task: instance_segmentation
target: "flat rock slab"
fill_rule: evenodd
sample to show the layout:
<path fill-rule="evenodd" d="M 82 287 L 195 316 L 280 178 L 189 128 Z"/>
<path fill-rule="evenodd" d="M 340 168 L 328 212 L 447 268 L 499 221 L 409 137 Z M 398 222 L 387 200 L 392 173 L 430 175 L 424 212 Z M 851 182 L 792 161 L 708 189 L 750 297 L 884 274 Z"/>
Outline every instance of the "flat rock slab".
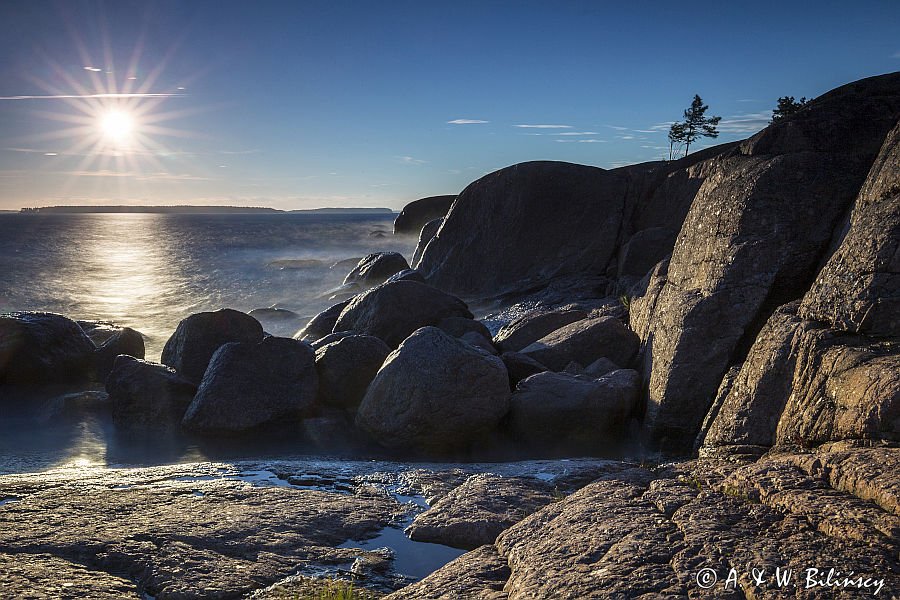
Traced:
<path fill-rule="evenodd" d="M 83 565 L 48 554 L 10 554 L 0 553 L 0 591 L 4 596 L 26 599 L 73 599 L 80 598 L 100 600 L 141 599 L 134 582 L 128 579 L 101 571 L 88 568 Z"/>
<path fill-rule="evenodd" d="M 148 593 L 159 600 L 190 597 L 235 598 L 284 578 L 305 564 L 351 564 L 362 550 L 335 547 L 350 539 L 363 539 L 376 533 L 403 514 L 405 508 L 387 494 L 343 494 L 281 486 L 256 487 L 249 482 L 198 474 L 177 476 L 158 469 L 148 475 L 130 474 L 89 483 L 77 478 L 0 476 L 0 496 L 17 498 L 0 506 L 0 562 L 13 555 L 16 570 L 1 569 L 0 580 L 4 597 L 28 597 L 34 587 L 51 586 L 51 573 L 59 573 L 58 583 L 69 581 L 91 592 L 81 597 L 137 597 L 138 593 Z"/>
<path fill-rule="evenodd" d="M 437 543 L 470 550 L 493 542 L 499 533 L 555 499 L 549 485 L 539 480 L 517 477 L 502 477 L 490 474 L 478 474 L 470 477 L 461 485 L 436 502 L 429 510 L 419 515 L 407 529 L 408 536 L 416 541 Z"/>

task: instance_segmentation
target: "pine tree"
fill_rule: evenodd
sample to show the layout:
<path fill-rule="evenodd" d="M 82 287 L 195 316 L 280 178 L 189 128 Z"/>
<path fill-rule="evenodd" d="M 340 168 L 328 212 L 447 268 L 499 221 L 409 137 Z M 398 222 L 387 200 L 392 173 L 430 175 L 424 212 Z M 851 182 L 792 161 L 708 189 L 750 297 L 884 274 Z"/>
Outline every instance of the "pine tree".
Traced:
<path fill-rule="evenodd" d="M 670 139 L 670 149 L 675 142 L 683 143 L 685 147 L 684 156 L 688 154 L 691 144 L 702 137 L 716 138 L 719 132 L 716 128 L 722 117 L 717 116 L 706 118 L 705 114 L 709 107 L 705 105 L 699 95 L 695 95 L 690 107 L 683 112 L 684 120 L 679 123 L 673 123 L 669 133 Z"/>
<path fill-rule="evenodd" d="M 669 149 L 669 161 L 673 160 L 675 155 L 682 145 L 684 136 L 684 128 L 681 123 L 673 122 L 668 133 L 668 139 L 670 144 Z M 676 144 L 678 144 L 678 148 L 676 150 Z"/>
<path fill-rule="evenodd" d="M 772 121 L 773 122 L 789 116 L 797 112 L 807 103 L 807 99 L 803 97 L 797 102 L 793 96 L 778 97 L 777 108 L 773 110 Z"/>

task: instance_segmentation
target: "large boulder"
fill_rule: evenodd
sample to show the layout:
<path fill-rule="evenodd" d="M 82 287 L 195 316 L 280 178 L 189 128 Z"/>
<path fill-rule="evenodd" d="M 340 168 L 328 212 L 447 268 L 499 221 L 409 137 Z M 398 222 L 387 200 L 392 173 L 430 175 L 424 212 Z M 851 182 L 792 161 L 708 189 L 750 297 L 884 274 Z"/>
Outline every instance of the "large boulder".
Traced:
<path fill-rule="evenodd" d="M 516 385 L 522 380 L 535 374 L 547 371 L 547 367 L 527 356 L 523 354 L 515 352 L 504 352 L 500 356 L 507 369 L 511 389 L 515 389 Z"/>
<path fill-rule="evenodd" d="M 0 384 L 28 384 L 69 382 L 89 379 L 93 371 L 95 345 L 76 322 L 58 314 L 34 312 L 15 312 L 0 315 Z"/>
<path fill-rule="evenodd" d="M 361 334 L 372 335 L 381 339 L 394 349 L 414 331 L 422 327 L 433 325 L 448 317 L 473 318 L 465 303 L 453 296 L 447 294 L 428 285 L 412 281 L 400 281 L 381 285 L 353 299 L 342 311 L 334 327 L 335 332 L 349 330 L 353 330 Z"/>
<path fill-rule="evenodd" d="M 613 448 L 623 440 L 629 418 L 637 403 L 640 384 L 638 375 L 634 370 L 620 369 L 597 379 L 585 376 L 551 372 L 539 373 L 520 381 L 510 401 L 509 426 L 512 436 L 532 448 L 595 450 Z"/>
<path fill-rule="evenodd" d="M 120 355 L 115 360 L 113 367 L 106 380 L 106 388 L 112 408 L 113 418 L 117 425 L 133 428 L 157 428 L 176 424 L 180 421 L 193 398 L 197 387 L 173 369 L 164 365 L 145 361 L 126 355 Z"/>
<path fill-rule="evenodd" d="M 200 382 L 214 353 L 223 345 L 230 342 L 255 343 L 261 341 L 264 334 L 261 324 L 254 318 L 244 313 L 230 309 L 221 309 L 216 311 L 193 314 L 180 322 L 175 332 L 165 344 L 161 358 L 162 363 L 174 368 L 183 376 L 196 383 Z"/>
<path fill-rule="evenodd" d="M 644 364 L 648 374 L 645 421 L 650 438 L 661 447 L 675 451 L 690 449 L 727 370 L 745 354 L 762 325 L 776 307 L 804 294 L 812 282 L 888 131 L 894 126 L 900 113 L 900 74 L 891 74 L 850 84 L 814 100 L 796 116 L 775 123 L 730 152 L 715 159 L 696 196 L 679 235 L 648 325 L 644 329 Z"/>
<path fill-rule="evenodd" d="M 428 222 L 422 227 L 414 252 L 411 264 L 414 268 L 418 264 L 425 249 L 428 244 L 436 235 L 444 221 L 443 217 Z"/>
<path fill-rule="evenodd" d="M 351 335 L 325 345 L 317 350 L 315 360 L 319 384 L 318 390 L 320 404 L 342 408 L 355 409 L 361 401 L 370 383 L 381 367 L 391 350 L 381 339 L 372 336 L 358 335 Z"/>
<path fill-rule="evenodd" d="M 464 448 L 497 425 L 508 409 L 510 393 L 506 370 L 501 360 L 448 335 L 436 327 L 424 327 L 411 335 L 389 356 L 369 387 L 356 415 L 356 425 L 366 431 L 380 444 L 387 447 L 440 451 Z"/>
<path fill-rule="evenodd" d="M 279 425 L 295 422 L 310 412 L 315 402 L 317 391 L 317 377 L 313 352 L 308 344 L 288 338 L 268 337 L 257 343 L 228 343 L 219 348 L 212 358 L 194 399 L 185 414 L 182 423 L 185 428 L 203 434 L 232 434 L 248 432 L 266 425 Z"/>
<path fill-rule="evenodd" d="M 419 233 L 423 226 L 429 222 L 442 217 L 448 212 L 457 195 L 442 195 L 424 198 L 408 203 L 394 221 L 394 234 L 413 235 Z"/>
<path fill-rule="evenodd" d="M 492 297 L 533 288 L 558 276 L 580 273 L 603 273 L 614 254 L 624 209 L 628 178 L 626 173 L 561 162 L 538 161 L 519 164 L 496 171 L 472 183 L 458 196 L 437 235 L 426 247 L 417 268 L 431 284 L 449 292 L 469 297 Z"/>
<path fill-rule="evenodd" d="M 356 267 L 344 278 L 343 285 L 354 284 L 364 287 L 372 287 L 382 283 L 395 274 L 409 269 L 410 267 L 406 260 L 399 252 L 378 252 L 368 255 L 360 260 Z"/>
<path fill-rule="evenodd" d="M 618 319 L 610 316 L 598 316 L 577 321 L 556 330 L 522 349 L 521 353 L 556 371 L 561 371 L 571 362 L 587 365 L 603 357 L 608 358 L 618 365 L 629 366 L 637 353 L 640 342 L 637 336 Z"/>
<path fill-rule="evenodd" d="M 311 319 L 304 328 L 294 335 L 294 339 L 311 342 L 322 338 L 332 333 L 335 324 L 343 309 L 350 303 L 350 299 L 346 299 L 331 306 L 318 314 Z"/>
<path fill-rule="evenodd" d="M 517 352 L 547 335 L 571 323 L 585 319 L 588 315 L 588 311 L 579 309 L 563 308 L 549 311 L 535 311 L 529 312 L 511 321 L 500 329 L 494 338 L 494 342 L 503 352 Z"/>
<path fill-rule="evenodd" d="M 98 381 L 104 381 L 111 370 L 117 356 L 125 355 L 140 359 L 145 358 L 145 346 L 142 334 L 131 328 L 125 327 L 118 330 L 101 345 L 95 352 L 95 376 Z"/>

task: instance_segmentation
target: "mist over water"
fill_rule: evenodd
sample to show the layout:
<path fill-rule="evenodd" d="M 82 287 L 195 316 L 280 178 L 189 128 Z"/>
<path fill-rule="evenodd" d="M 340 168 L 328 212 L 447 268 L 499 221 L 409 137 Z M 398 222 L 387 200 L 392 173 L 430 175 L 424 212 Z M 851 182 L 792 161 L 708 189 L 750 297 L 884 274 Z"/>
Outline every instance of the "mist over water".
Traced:
<path fill-rule="evenodd" d="M 298 213 L 245 215 L 119 214 L 0 214 L 0 311 L 37 310 L 61 313 L 75 319 L 110 321 L 137 329 L 146 335 L 147 359 L 158 360 L 162 347 L 181 319 L 193 313 L 227 307 L 245 311 L 274 306 L 310 317 L 332 304 L 325 292 L 341 284 L 349 268 L 329 268 L 337 261 L 379 251 L 398 251 L 410 258 L 416 240 L 391 235 L 393 215 L 323 215 Z M 289 336 L 297 330 L 296 323 L 262 323 L 269 333 Z M 274 261 L 312 261 L 285 265 Z"/>

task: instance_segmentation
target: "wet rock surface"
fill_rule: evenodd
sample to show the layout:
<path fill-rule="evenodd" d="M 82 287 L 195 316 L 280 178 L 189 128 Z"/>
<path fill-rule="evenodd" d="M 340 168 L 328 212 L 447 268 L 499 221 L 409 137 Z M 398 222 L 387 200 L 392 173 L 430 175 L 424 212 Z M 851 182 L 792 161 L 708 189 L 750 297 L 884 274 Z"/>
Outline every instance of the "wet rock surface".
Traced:
<path fill-rule="evenodd" d="M 105 384 L 112 410 L 113 420 L 126 427 L 144 427 L 159 428 L 179 422 L 193 399 L 197 389 L 196 385 L 186 379 L 169 367 L 159 364 L 141 360 L 128 356 L 118 356 Z"/>
<path fill-rule="evenodd" d="M 61 315 L 35 312 L 19 312 L 0 315 L 0 384 L 26 384 L 70 382 L 89 379 L 92 375 L 95 345 L 76 322 Z"/>
<path fill-rule="evenodd" d="M 396 252 L 380 252 L 365 256 L 350 273 L 344 279 L 343 284 L 357 284 L 363 287 L 371 287 L 382 283 L 395 274 L 410 269 L 409 265 L 403 256 Z"/>
<path fill-rule="evenodd" d="M 473 476 L 439 500 L 428 510 L 417 517 L 407 530 L 408 537 L 417 541 L 437 543 L 470 550 L 492 543 L 499 533 L 552 501 L 553 497 L 549 484 L 539 480 L 514 477 L 500 477 L 489 473 Z"/>
<path fill-rule="evenodd" d="M 443 217 L 449 210 L 456 197 L 454 194 L 428 197 L 413 201 L 405 206 L 394 221 L 394 234 L 418 234 L 423 227 L 429 222 Z"/>

